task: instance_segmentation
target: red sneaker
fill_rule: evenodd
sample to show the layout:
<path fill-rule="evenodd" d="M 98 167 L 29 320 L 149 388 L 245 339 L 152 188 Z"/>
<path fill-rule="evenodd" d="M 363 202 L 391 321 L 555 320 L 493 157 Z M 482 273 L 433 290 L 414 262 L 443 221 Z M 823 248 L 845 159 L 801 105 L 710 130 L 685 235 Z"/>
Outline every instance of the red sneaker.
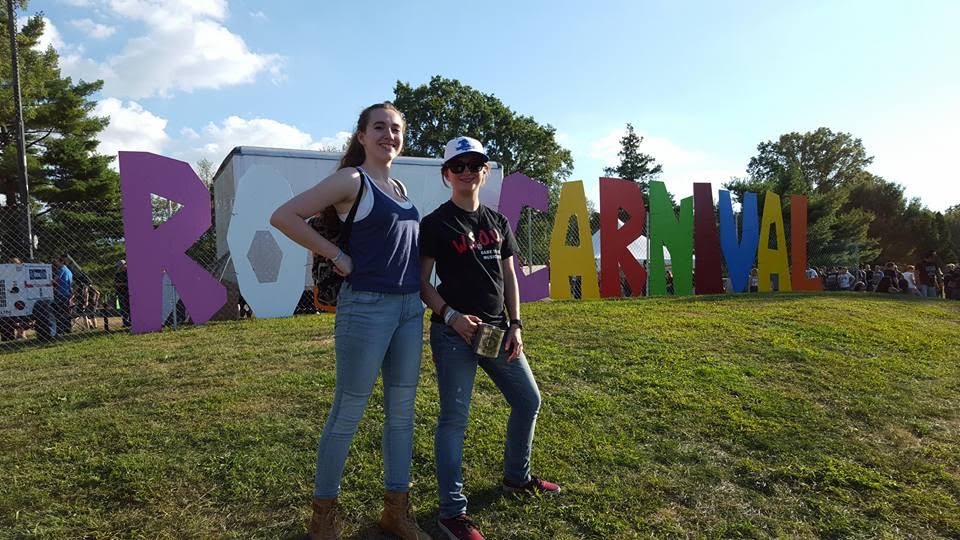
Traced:
<path fill-rule="evenodd" d="M 442 519 L 438 520 L 439 527 L 446 535 L 449 540 L 485 540 L 484 537 L 466 514 L 462 514 L 452 518 Z"/>
<path fill-rule="evenodd" d="M 558 494 L 561 490 L 560 486 L 551 482 L 543 480 L 535 476 L 531 476 L 531 478 L 526 484 L 520 485 L 515 485 L 505 478 L 503 481 L 503 490 L 508 493 L 529 494 L 535 494 L 554 495 Z"/>

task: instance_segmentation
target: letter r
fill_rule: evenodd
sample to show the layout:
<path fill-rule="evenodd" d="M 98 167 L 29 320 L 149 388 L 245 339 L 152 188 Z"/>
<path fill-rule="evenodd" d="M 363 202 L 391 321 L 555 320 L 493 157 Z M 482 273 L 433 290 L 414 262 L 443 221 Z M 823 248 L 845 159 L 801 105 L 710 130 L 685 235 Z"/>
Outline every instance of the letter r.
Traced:
<path fill-rule="evenodd" d="M 146 152 L 119 152 L 120 178 L 129 285 L 132 331 L 138 333 L 160 330 L 162 326 L 162 278 L 164 271 L 169 275 L 193 321 L 199 324 L 206 323 L 226 301 L 226 288 L 184 252 L 211 226 L 211 211 L 209 191 L 187 163 Z M 182 203 L 182 208 L 157 228 L 153 227 L 151 193 Z"/>

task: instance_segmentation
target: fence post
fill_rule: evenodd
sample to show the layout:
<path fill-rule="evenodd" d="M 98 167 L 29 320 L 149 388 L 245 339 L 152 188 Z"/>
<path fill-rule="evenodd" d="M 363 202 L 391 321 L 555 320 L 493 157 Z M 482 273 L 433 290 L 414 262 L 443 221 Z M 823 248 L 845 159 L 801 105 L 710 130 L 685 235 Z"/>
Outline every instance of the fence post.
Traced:
<path fill-rule="evenodd" d="M 23 207 L 22 228 L 22 238 L 25 243 L 25 248 L 22 253 L 27 261 L 33 261 L 33 240 L 29 201 L 29 190 L 23 119 L 18 63 L 17 43 L 16 39 L 17 33 L 13 0 L 7 0 L 8 27 L 11 55 L 12 92 L 14 97 L 15 119 L 17 134 L 18 170 L 20 178 L 19 190 L 21 199 L 20 203 Z"/>
<path fill-rule="evenodd" d="M 527 273 L 529 275 L 533 273 L 532 266 L 532 208 L 528 206 L 526 209 L 527 211 Z"/>

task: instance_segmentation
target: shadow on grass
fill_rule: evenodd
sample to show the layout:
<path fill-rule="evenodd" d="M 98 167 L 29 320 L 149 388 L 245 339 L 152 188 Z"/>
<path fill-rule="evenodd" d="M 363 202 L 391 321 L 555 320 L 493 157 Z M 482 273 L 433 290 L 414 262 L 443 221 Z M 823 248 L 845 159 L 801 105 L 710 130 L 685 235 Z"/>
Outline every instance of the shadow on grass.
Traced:
<path fill-rule="evenodd" d="M 477 514 L 481 513 L 488 507 L 504 496 L 499 484 L 475 493 L 468 493 L 469 499 L 469 512 Z M 436 511 L 416 511 L 416 520 L 419 526 L 433 538 L 438 539 L 445 538 L 444 534 L 439 528 L 437 521 L 439 516 Z M 382 531 L 374 521 L 345 538 L 351 540 L 396 540 L 395 536 Z M 304 540 L 308 539 L 308 534 L 295 534 L 282 537 L 286 540 Z"/>

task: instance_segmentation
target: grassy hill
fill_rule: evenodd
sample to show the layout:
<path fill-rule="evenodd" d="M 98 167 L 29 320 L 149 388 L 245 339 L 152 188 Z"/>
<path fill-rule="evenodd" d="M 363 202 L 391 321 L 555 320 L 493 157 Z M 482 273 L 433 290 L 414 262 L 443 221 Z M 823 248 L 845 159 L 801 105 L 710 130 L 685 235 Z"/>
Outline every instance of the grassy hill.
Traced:
<path fill-rule="evenodd" d="M 480 372 L 466 444 L 465 475 L 471 511 L 489 538 L 626 538 L 655 536 L 816 537 L 960 537 L 960 303 L 853 294 L 782 294 L 580 302 L 544 302 L 524 306 L 526 348 L 544 398 L 532 457 L 536 473 L 563 484 L 561 497 L 522 499 L 500 494 L 502 448 L 508 409 L 488 377 Z M 120 334 L 0 353 L 0 538 L 297 538 L 304 535 L 312 488 L 316 442 L 331 401 L 334 380 L 331 315 L 223 323 L 140 336 Z M 352 537 L 374 537 L 382 490 L 380 443 L 383 401 L 378 386 L 348 459 L 341 498 Z M 436 503 L 432 442 L 438 403 L 432 361 L 426 343 L 417 410 L 412 492 L 421 524 L 435 535 Z"/>

